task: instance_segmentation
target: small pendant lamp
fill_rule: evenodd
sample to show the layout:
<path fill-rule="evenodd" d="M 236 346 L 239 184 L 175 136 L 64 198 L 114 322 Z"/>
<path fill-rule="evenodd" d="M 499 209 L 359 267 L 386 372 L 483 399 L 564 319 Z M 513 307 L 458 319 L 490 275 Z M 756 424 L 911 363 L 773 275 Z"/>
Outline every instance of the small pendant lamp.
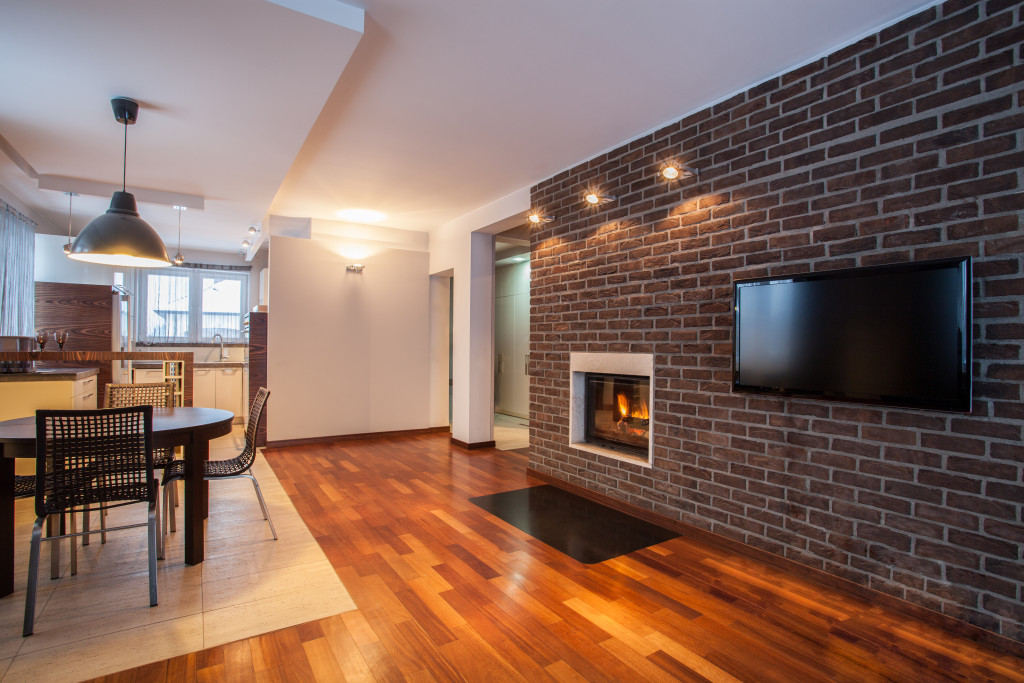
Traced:
<path fill-rule="evenodd" d="M 108 212 L 90 221 L 74 241 L 68 258 L 107 265 L 144 267 L 149 268 L 170 266 L 172 262 L 161 239 L 155 230 L 139 216 L 134 195 L 126 191 L 126 171 L 127 127 L 135 123 L 138 115 L 138 103 L 128 98 L 113 98 L 111 102 L 116 121 L 125 125 L 122 191 L 114 191 Z"/>

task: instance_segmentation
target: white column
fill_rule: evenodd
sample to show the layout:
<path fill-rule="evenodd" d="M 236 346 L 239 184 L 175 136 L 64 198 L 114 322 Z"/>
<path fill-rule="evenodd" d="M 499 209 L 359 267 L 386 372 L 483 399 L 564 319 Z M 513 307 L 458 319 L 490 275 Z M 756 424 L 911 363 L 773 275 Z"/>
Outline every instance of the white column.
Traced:
<path fill-rule="evenodd" d="M 452 439 L 471 445 L 493 441 L 494 379 L 493 375 L 494 289 L 494 235 L 472 232 L 456 265 L 453 282 L 453 384 Z"/>

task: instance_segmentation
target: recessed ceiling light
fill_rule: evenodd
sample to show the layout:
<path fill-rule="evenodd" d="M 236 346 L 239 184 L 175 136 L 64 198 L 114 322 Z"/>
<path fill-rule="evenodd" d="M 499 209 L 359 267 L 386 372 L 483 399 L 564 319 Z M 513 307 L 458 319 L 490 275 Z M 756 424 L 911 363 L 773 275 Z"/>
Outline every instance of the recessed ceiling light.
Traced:
<path fill-rule="evenodd" d="M 518 257 L 513 257 L 512 260 L 516 262 L 521 262 L 526 261 L 526 258 L 521 256 L 516 256 Z"/>
<path fill-rule="evenodd" d="M 378 223 L 387 219 L 387 215 L 379 211 L 368 209 L 353 208 L 351 209 L 343 209 L 336 212 L 336 216 L 342 220 L 359 223 Z"/>

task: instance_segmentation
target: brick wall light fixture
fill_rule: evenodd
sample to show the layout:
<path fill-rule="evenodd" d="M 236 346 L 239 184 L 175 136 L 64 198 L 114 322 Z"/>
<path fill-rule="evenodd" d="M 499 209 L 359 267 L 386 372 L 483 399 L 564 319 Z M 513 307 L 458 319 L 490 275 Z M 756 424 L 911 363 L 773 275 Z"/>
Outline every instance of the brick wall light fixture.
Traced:
<path fill-rule="evenodd" d="M 556 216 L 544 214 L 539 212 L 531 212 L 528 216 L 529 222 L 535 225 L 552 222 Z"/>
<path fill-rule="evenodd" d="M 685 179 L 699 175 L 699 170 L 684 165 L 680 166 L 673 164 L 667 164 L 661 168 L 661 174 L 666 180 Z"/>
<path fill-rule="evenodd" d="M 584 196 L 585 201 L 592 205 L 596 205 L 608 203 L 614 201 L 617 197 L 610 195 L 605 195 L 597 192 L 591 191 Z"/>

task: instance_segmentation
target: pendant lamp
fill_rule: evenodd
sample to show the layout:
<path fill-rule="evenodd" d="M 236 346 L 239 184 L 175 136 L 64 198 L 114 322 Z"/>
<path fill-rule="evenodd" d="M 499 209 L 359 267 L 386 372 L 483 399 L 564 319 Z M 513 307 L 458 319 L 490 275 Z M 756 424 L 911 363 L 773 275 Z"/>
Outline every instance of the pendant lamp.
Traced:
<path fill-rule="evenodd" d="M 73 259 L 107 265 L 144 267 L 148 268 L 170 266 L 172 262 L 162 241 L 156 231 L 139 216 L 134 195 L 126 191 L 126 169 L 127 127 L 135 123 L 138 115 L 138 103 L 128 98 L 113 98 L 111 103 L 116 120 L 125 126 L 122 190 L 113 192 L 109 210 L 85 226 L 75 240 L 68 256 Z"/>

